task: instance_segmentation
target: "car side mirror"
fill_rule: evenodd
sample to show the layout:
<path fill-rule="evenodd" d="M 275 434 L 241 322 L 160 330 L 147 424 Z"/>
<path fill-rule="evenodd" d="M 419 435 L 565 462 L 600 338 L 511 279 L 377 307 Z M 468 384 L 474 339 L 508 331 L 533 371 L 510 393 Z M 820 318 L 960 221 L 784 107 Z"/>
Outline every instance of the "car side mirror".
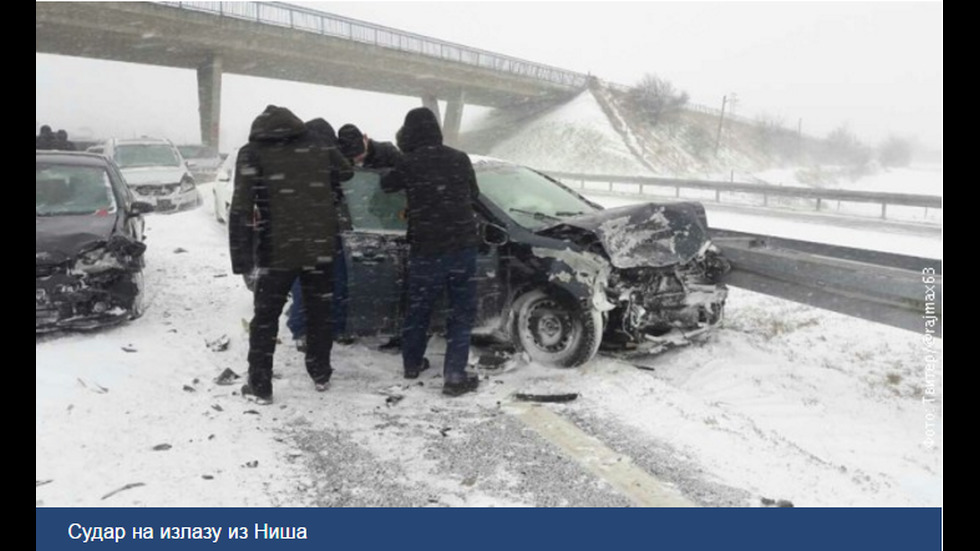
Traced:
<path fill-rule="evenodd" d="M 150 203 L 142 201 L 135 201 L 131 203 L 130 210 L 130 214 L 137 215 L 145 214 L 153 212 L 155 209 L 154 205 Z"/>
<path fill-rule="evenodd" d="M 482 238 L 485 243 L 492 246 L 502 246 L 509 242 L 509 234 L 505 228 L 495 224 L 487 223 L 482 225 Z"/>

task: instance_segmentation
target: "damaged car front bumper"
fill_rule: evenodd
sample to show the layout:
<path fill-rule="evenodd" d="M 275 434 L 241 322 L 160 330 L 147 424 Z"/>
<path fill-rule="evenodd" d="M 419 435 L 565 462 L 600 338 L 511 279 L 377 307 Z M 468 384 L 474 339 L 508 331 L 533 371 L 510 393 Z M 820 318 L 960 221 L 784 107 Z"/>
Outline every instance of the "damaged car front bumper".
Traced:
<path fill-rule="evenodd" d="M 142 256 L 146 246 L 142 243 L 119 237 L 100 243 L 74 258 L 59 258 L 54 254 L 36 253 L 36 333 L 67 329 L 90 329 L 115 324 L 137 316 L 141 311 L 142 289 Z"/>

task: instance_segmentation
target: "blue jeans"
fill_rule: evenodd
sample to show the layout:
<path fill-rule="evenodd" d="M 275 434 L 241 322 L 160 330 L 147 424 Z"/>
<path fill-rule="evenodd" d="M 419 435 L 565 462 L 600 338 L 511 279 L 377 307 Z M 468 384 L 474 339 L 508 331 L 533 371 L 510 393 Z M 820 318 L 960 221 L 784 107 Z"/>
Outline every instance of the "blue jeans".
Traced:
<path fill-rule="evenodd" d="M 346 327 L 348 299 L 347 282 L 347 272 L 343 249 L 338 241 L 337 251 L 333 260 L 334 271 L 333 278 L 333 295 L 332 306 L 334 335 L 344 335 Z M 306 314 L 299 279 L 294 280 L 290 293 L 292 301 L 287 314 L 287 326 L 294 340 L 306 336 Z"/>
<path fill-rule="evenodd" d="M 476 246 L 460 250 L 436 255 L 422 255 L 410 253 L 408 262 L 407 291 L 407 309 L 402 330 L 402 345 L 403 365 L 406 371 L 418 370 L 422 366 L 428 339 L 428 330 L 434 305 L 444 290 L 448 292 L 449 312 L 446 324 L 446 335 L 447 343 L 444 367 L 444 382 L 456 384 L 465 380 L 465 369 L 468 362 L 471 330 L 476 315 L 477 303 L 477 284 L 475 279 L 477 251 Z"/>

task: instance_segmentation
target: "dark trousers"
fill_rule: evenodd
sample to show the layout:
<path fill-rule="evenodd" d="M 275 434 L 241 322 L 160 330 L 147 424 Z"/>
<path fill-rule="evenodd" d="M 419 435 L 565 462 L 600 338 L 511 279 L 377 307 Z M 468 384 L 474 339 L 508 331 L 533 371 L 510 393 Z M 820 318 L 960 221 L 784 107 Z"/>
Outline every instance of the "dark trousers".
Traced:
<path fill-rule="evenodd" d="M 331 297 L 333 282 L 333 263 L 325 263 L 314 268 L 291 270 L 264 270 L 257 278 L 254 293 L 254 316 L 250 325 L 250 346 L 248 355 L 249 369 L 249 383 L 257 396 L 270 396 L 272 392 L 272 378 L 273 360 L 278 334 L 280 316 L 293 282 L 298 279 L 306 304 L 306 315 L 308 328 L 306 356 L 305 361 L 307 370 L 314 382 L 320 383 L 328 381 L 332 373 L 330 358 L 333 343 L 331 309 Z"/>
<path fill-rule="evenodd" d="M 475 278 L 477 249 L 472 247 L 436 255 L 409 254 L 407 293 L 407 310 L 402 330 L 402 346 L 403 362 L 405 370 L 417 370 L 422 364 L 426 348 L 432 311 L 437 300 L 444 290 L 448 293 L 449 311 L 446 326 L 447 346 L 444 367 L 444 382 L 459 383 L 465 379 L 465 369 L 468 362 L 471 330 L 476 315 L 477 287 Z"/>
<path fill-rule="evenodd" d="M 348 297 L 347 286 L 347 274 L 346 263 L 343 249 L 338 238 L 338 244 L 333 263 L 334 267 L 333 292 L 332 299 L 334 333 L 342 335 L 346 330 Z M 294 282 L 290 291 L 292 301 L 287 313 L 287 327 L 290 331 L 293 338 L 297 339 L 306 335 L 306 309 L 298 277 Z"/>

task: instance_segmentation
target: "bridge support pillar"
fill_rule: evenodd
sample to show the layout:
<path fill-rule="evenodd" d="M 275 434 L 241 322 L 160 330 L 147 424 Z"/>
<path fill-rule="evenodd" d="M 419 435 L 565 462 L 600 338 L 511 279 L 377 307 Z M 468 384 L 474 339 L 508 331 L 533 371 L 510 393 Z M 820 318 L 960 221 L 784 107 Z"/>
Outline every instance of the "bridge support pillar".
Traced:
<path fill-rule="evenodd" d="M 442 120 L 440 109 L 438 101 L 438 97 L 433 93 L 428 93 L 422 96 L 422 100 L 423 106 L 429 109 L 434 113 L 437 120 L 440 121 Z"/>
<path fill-rule="evenodd" d="M 445 119 L 443 123 L 443 128 L 444 142 L 450 146 L 455 147 L 458 143 L 464 104 L 464 93 L 461 88 L 449 99 L 447 103 Z"/>
<path fill-rule="evenodd" d="M 218 148 L 219 144 L 220 118 L 220 107 L 222 72 L 221 58 L 213 55 L 197 68 L 200 131 L 202 144 Z"/>

